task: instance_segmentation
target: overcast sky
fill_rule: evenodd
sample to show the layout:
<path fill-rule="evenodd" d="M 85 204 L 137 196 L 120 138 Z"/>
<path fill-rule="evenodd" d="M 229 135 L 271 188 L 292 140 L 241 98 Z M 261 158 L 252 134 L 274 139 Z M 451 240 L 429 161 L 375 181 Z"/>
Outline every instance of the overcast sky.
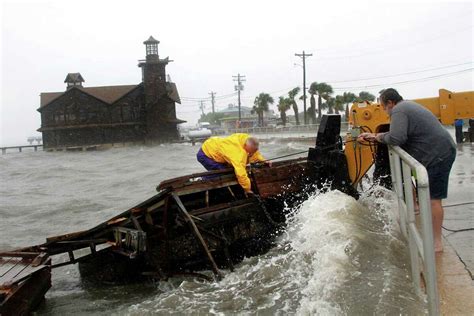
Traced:
<path fill-rule="evenodd" d="M 295 86 L 302 86 L 302 73 L 301 60 L 293 55 L 304 50 L 314 55 L 307 59 L 307 82 L 329 82 L 338 92 L 365 90 L 375 94 L 383 88 L 395 86 L 406 99 L 436 96 L 440 87 L 455 91 L 473 90 L 473 2 L 394 1 L 390 2 L 345 1 L 224 1 L 177 1 L 16 1 L 2 1 L 0 144 L 24 144 L 28 136 L 37 135 L 36 129 L 40 127 L 39 93 L 65 90 L 64 78 L 68 72 L 81 72 L 87 86 L 137 84 L 142 80 L 137 61 L 145 57 L 144 41 L 151 35 L 160 40 L 159 57 L 175 60 L 167 66 L 167 72 L 178 87 L 183 103 L 177 106 L 178 117 L 194 124 L 200 116 L 197 99 L 209 97 L 210 90 L 217 92 L 217 109 L 237 102 L 235 96 L 221 97 L 234 93 L 233 75 L 241 74 L 246 76 L 242 105 L 251 106 L 256 95 L 261 92 L 268 92 L 276 99 Z M 206 111 L 210 111 L 210 102 L 206 100 Z"/>

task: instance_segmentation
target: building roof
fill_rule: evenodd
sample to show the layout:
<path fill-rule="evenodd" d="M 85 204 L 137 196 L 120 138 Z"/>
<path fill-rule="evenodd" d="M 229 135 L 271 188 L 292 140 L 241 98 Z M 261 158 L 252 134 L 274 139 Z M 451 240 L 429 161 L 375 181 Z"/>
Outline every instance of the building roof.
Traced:
<path fill-rule="evenodd" d="M 81 82 L 85 82 L 85 81 L 81 75 L 80 73 L 68 73 L 64 81 L 64 83 L 72 83 Z"/>
<path fill-rule="evenodd" d="M 154 36 L 150 36 L 147 40 L 142 43 L 145 44 L 158 44 L 161 43 L 157 40 L 152 37 Z"/>
<path fill-rule="evenodd" d="M 239 109 L 239 107 L 237 106 L 229 106 L 225 108 L 217 111 L 217 112 L 222 113 L 238 113 Z M 250 107 L 242 106 L 241 107 L 241 112 L 251 112 L 252 110 Z"/>
<path fill-rule="evenodd" d="M 76 88 L 81 90 L 109 104 L 113 103 L 137 87 L 139 85 L 119 85 L 117 86 L 112 86 L 90 87 L 81 87 L 77 86 Z M 40 107 L 43 107 L 62 95 L 67 91 L 62 92 L 55 92 L 41 93 L 40 98 Z"/>
<path fill-rule="evenodd" d="M 169 98 L 175 102 L 181 104 L 180 96 L 179 95 L 176 84 L 172 82 L 167 82 L 166 85 L 166 90 Z"/>

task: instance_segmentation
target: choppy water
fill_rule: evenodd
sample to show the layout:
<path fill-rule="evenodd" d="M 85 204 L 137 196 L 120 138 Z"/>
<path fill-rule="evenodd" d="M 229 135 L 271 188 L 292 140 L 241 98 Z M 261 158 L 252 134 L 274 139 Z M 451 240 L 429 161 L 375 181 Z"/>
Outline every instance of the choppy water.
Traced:
<path fill-rule="evenodd" d="M 134 315 L 153 314 L 257 314 L 262 315 L 311 314 L 334 315 L 405 314 L 425 314 L 425 304 L 414 294 L 410 281 L 406 244 L 402 240 L 393 216 L 396 205 L 390 192 L 375 187 L 376 194 L 367 193 L 358 201 L 337 191 L 312 196 L 293 212 L 286 232 L 278 240 L 277 246 L 265 255 L 245 259 L 232 273 L 227 271 L 224 279 L 216 284 L 189 279 L 173 279 L 168 282 L 122 286 L 96 287 L 81 283 L 77 267 L 70 266 L 54 270 L 52 288 L 47 295 L 47 301 L 37 313 L 54 315 L 75 314 L 97 315 L 102 314 Z M 202 170 L 195 160 L 196 147 L 182 144 L 146 148 L 135 147 L 96 152 L 63 153 L 27 152 L 0 156 L 1 197 L 0 246 L 2 250 L 44 242 L 45 237 L 89 228 L 154 194 L 156 185 L 164 179 Z M 262 143 L 262 152 L 268 158 L 307 149 L 308 144 L 273 142 Z"/>

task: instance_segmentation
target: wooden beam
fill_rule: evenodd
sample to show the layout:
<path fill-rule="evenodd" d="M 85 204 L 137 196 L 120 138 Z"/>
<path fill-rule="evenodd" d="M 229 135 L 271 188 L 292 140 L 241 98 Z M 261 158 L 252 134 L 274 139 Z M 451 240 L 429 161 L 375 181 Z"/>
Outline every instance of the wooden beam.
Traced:
<path fill-rule="evenodd" d="M 178 206 L 178 208 L 182 214 L 187 220 L 188 224 L 189 224 L 192 231 L 200 243 L 210 262 L 213 271 L 215 276 L 218 280 L 222 279 L 222 275 L 217 266 L 214 260 L 204 239 L 198 229 L 191 216 L 190 216 L 181 200 L 175 193 L 171 193 L 171 195 L 175 201 Z"/>

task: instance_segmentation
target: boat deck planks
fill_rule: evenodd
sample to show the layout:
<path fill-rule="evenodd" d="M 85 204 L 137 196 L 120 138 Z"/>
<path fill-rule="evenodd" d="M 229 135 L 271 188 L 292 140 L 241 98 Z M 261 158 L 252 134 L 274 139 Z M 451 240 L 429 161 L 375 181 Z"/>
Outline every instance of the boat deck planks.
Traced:
<path fill-rule="evenodd" d="M 22 315 L 27 314 L 35 308 L 43 299 L 46 292 L 51 286 L 51 269 L 49 257 L 44 253 L 34 253 L 6 252 L 0 254 L 0 315 Z"/>

